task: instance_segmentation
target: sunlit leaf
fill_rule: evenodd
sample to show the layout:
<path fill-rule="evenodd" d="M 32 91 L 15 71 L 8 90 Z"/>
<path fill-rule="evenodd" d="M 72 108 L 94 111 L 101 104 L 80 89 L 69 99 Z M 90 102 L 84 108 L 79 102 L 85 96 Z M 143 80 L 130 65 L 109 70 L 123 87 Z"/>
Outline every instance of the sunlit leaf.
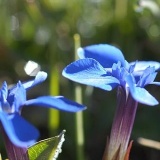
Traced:
<path fill-rule="evenodd" d="M 56 160 L 59 154 L 62 150 L 61 149 L 63 143 L 65 139 L 64 138 L 64 133 L 67 131 L 63 130 L 59 135 L 54 137 L 43 140 L 38 142 L 32 146 L 28 148 L 29 160 Z"/>

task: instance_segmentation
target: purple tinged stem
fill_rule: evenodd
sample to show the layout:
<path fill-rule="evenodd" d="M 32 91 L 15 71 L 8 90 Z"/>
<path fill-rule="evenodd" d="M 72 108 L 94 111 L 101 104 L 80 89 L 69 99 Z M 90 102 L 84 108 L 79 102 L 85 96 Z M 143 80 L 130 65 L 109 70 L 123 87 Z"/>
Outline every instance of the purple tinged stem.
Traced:
<path fill-rule="evenodd" d="M 117 95 L 118 101 L 118 103 L 112 126 L 110 137 L 107 143 L 105 151 L 103 158 L 103 160 L 112 160 L 114 156 L 115 157 L 119 157 L 115 160 L 124 160 L 124 159 L 127 149 L 129 142 L 130 137 L 134 122 L 138 104 L 132 97 L 130 93 L 128 95 L 127 89 L 126 91 L 123 87 L 119 86 L 118 89 Z M 117 156 L 114 154 L 118 154 Z"/>
<path fill-rule="evenodd" d="M 6 157 L 10 160 L 29 160 L 28 152 L 27 151 L 27 147 L 25 148 L 19 147 L 13 144 L 8 137 L 5 132 L 3 128 L 1 128 L 1 132 L 2 132 L 5 144 L 7 155 L 9 157 Z"/>
<path fill-rule="evenodd" d="M 133 99 L 131 95 L 132 94 L 129 94 L 127 99 L 126 110 L 124 117 L 124 122 L 122 128 L 123 133 L 122 134 L 124 137 L 125 147 L 124 145 L 125 149 L 127 149 L 129 141 L 133 126 L 134 122 L 137 109 L 138 103 L 138 102 Z"/>

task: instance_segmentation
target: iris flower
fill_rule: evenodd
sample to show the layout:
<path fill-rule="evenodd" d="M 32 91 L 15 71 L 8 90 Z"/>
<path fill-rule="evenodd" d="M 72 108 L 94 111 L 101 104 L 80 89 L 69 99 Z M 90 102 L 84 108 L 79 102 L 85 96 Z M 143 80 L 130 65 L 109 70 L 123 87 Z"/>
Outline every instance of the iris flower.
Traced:
<path fill-rule="evenodd" d="M 44 81 L 47 77 L 47 73 L 43 72 L 38 72 L 34 80 L 29 81 L 24 83 L 18 82 L 17 85 L 16 85 L 9 89 L 7 87 L 7 83 L 5 82 L 3 83 L 1 88 L 0 91 L 0 112 L 1 128 L 5 141 L 6 149 L 8 149 L 9 150 L 11 146 L 15 146 L 15 149 L 19 147 L 22 148 L 26 148 L 34 143 L 37 139 L 39 135 L 39 133 L 37 129 L 31 124 L 24 119 L 21 115 L 21 111 L 24 106 L 28 107 L 31 106 L 40 106 L 49 108 L 53 108 L 65 111 L 71 112 L 75 112 L 80 111 L 85 109 L 85 107 L 75 102 L 69 100 L 61 96 L 54 97 L 52 96 L 43 96 L 33 99 L 27 100 L 26 97 L 26 92 L 34 86 Z M 13 155 L 11 155 L 7 158 L 13 158 Z M 54 118 L 53 116 L 53 120 L 54 122 Z"/>
<path fill-rule="evenodd" d="M 148 105 L 153 106 L 158 104 L 158 102 L 144 87 L 149 84 L 160 85 L 160 82 L 154 82 L 158 71 L 160 67 L 160 63 L 152 61 L 137 61 L 130 63 L 126 61 L 122 52 L 117 48 L 113 46 L 106 44 L 101 44 L 97 45 L 93 45 L 78 49 L 78 55 L 80 59 L 72 63 L 65 67 L 62 73 L 64 77 L 76 82 L 83 84 L 88 85 L 102 89 L 108 91 L 110 91 L 117 87 L 117 101 L 118 101 L 115 115 L 112 126 L 110 137 L 107 143 L 105 152 L 102 160 L 127 160 L 130 149 L 129 145 L 129 141 L 134 121 L 137 108 L 138 102 L 144 104 Z"/>

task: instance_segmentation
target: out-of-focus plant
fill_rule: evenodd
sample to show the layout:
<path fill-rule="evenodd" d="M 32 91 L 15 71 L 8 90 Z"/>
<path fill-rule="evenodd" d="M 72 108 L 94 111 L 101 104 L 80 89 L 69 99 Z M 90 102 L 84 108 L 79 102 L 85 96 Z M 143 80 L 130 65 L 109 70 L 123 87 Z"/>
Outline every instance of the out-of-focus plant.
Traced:
<path fill-rule="evenodd" d="M 75 114 L 75 120 L 76 136 L 76 148 L 77 154 L 76 159 L 79 160 L 83 160 L 81 159 L 85 160 L 84 147 L 84 126 L 83 113 L 81 112 L 79 112 Z M 75 88 L 75 101 L 81 104 L 84 103 L 81 101 L 83 101 L 82 97 L 83 97 L 82 91 L 82 87 L 80 85 L 76 85 Z M 76 61 L 78 58 L 77 53 L 77 49 L 81 46 L 80 37 L 78 34 L 75 34 L 74 37 L 75 47 L 75 51 L 74 56 Z"/>

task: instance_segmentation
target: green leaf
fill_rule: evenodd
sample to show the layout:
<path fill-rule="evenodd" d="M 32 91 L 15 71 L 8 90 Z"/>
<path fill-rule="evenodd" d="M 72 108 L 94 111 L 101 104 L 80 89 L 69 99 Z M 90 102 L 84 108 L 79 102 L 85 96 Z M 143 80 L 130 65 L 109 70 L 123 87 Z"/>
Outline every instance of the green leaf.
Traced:
<path fill-rule="evenodd" d="M 61 149 L 63 143 L 65 139 L 64 138 L 64 133 L 67 131 L 63 130 L 59 135 L 54 137 L 43 140 L 36 143 L 32 146 L 28 148 L 28 150 L 29 160 L 56 160 L 59 154 L 62 150 Z"/>

